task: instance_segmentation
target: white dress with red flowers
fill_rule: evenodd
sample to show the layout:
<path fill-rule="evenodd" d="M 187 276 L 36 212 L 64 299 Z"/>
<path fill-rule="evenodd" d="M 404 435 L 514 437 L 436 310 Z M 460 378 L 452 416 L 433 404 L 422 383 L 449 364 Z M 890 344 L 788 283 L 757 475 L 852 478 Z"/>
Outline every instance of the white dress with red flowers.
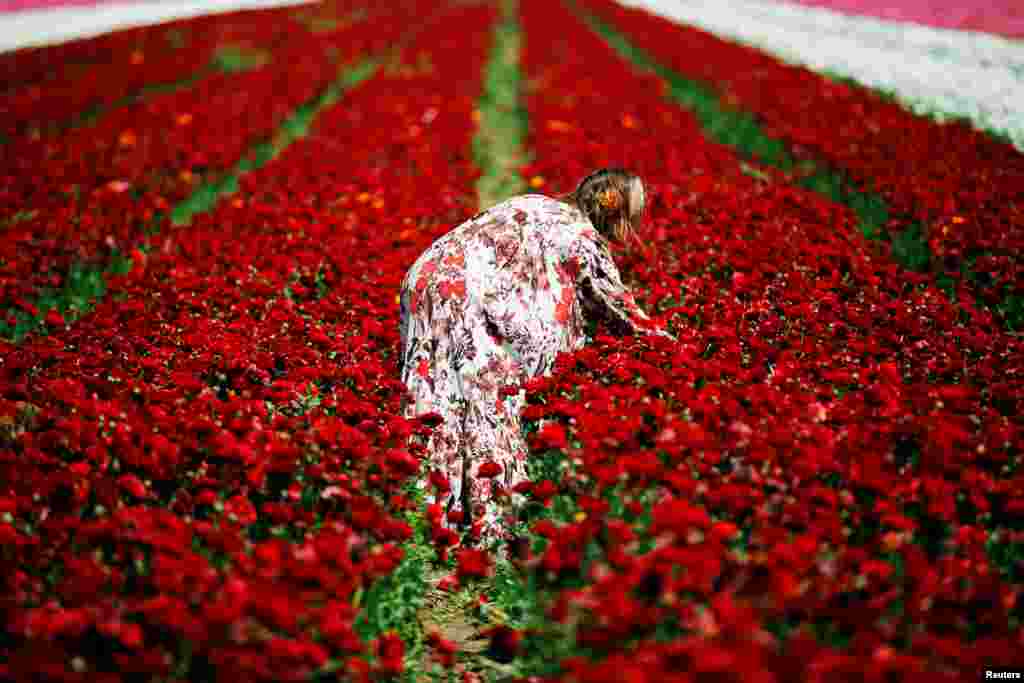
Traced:
<path fill-rule="evenodd" d="M 586 342 L 585 323 L 588 317 L 601 316 L 620 332 L 635 332 L 649 321 L 623 284 L 606 242 L 579 210 L 561 201 L 541 195 L 526 195 L 509 199 L 463 223 L 437 240 L 417 259 L 404 278 L 401 291 L 401 374 L 409 393 L 405 409 L 406 417 L 438 412 L 445 420 L 433 432 L 428 447 L 431 467 L 447 477 L 451 490 L 438 501 L 446 512 L 469 504 L 473 522 L 479 521 L 481 537 L 489 540 L 501 534 L 498 500 L 526 476 L 527 447 L 518 420 L 524 399 L 521 391 L 502 397 L 501 389 L 549 372 L 559 352 L 579 349 Z"/>

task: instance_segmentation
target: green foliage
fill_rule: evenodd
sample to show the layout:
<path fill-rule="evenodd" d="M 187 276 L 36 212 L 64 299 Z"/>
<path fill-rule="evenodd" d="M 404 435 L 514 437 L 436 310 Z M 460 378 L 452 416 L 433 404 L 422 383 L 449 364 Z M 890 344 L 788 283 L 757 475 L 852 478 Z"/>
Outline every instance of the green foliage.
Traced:
<path fill-rule="evenodd" d="M 996 307 L 997 312 L 1002 316 L 1008 329 L 1013 330 L 1020 330 L 1024 325 L 1024 296 L 1016 293 L 1008 293 Z"/>
<path fill-rule="evenodd" d="M 521 78 L 519 60 L 521 37 L 513 2 L 504 2 L 504 18 L 495 31 L 493 48 L 486 68 L 483 91 L 478 104 L 480 119 L 478 131 L 473 141 L 474 160 L 482 171 L 477 183 L 478 205 L 482 209 L 525 191 L 525 185 L 517 169 L 527 159 L 524 147 L 528 127 L 527 114 L 520 102 Z"/>
<path fill-rule="evenodd" d="M 214 67 L 210 66 L 202 69 L 186 78 L 170 82 L 145 85 L 135 92 L 108 104 L 89 107 L 64 121 L 49 124 L 50 129 L 54 132 L 86 126 L 93 123 L 107 112 L 136 103 L 150 97 L 189 88 L 208 76 Z"/>
<path fill-rule="evenodd" d="M 376 580 L 368 589 L 357 591 L 353 604 L 360 610 L 355 623 L 356 631 L 362 640 L 368 643 L 390 631 L 396 632 L 405 643 L 407 670 L 414 670 L 424 651 L 424 634 L 418 617 L 428 590 L 428 569 L 436 554 L 430 542 L 428 524 L 421 512 L 424 506 L 424 492 L 412 482 L 403 487 L 403 495 L 413 502 L 412 511 L 405 514 L 405 520 L 413 529 L 412 538 L 403 545 L 403 560 L 389 576 Z"/>
<path fill-rule="evenodd" d="M 0 338 L 9 339 L 17 343 L 33 332 L 45 333 L 45 317 L 52 311 L 56 311 L 68 323 L 92 310 L 96 301 L 106 294 L 106 275 L 130 272 L 133 260 L 114 251 L 106 268 L 79 262 L 74 263 L 58 288 L 43 290 L 33 305 L 37 311 L 35 315 L 18 308 L 8 307 L 0 312 Z"/>
<path fill-rule="evenodd" d="M 525 633 L 521 646 L 520 652 L 510 664 L 515 676 L 520 677 L 536 676 L 545 677 L 555 676 L 561 672 L 561 661 L 569 657 L 582 654 L 575 641 L 575 630 L 571 625 L 554 622 L 547 616 L 546 607 L 550 605 L 551 595 L 543 586 L 536 571 L 521 571 L 503 559 L 497 562 L 495 577 L 489 595 L 490 602 L 505 616 L 505 625 Z"/>
<path fill-rule="evenodd" d="M 989 558 L 993 564 L 1000 572 L 1004 579 L 1012 583 L 1019 584 L 1024 578 L 1024 542 L 1010 542 L 999 537 L 1000 532 L 991 533 L 985 545 Z M 1004 537 L 1006 532 L 1001 532 Z"/>
<path fill-rule="evenodd" d="M 921 224 L 915 222 L 902 231 L 892 235 L 892 253 L 893 259 L 906 268 L 918 272 L 927 272 L 931 259 L 931 254 L 927 243 L 927 239 Z"/>
<path fill-rule="evenodd" d="M 238 73 L 254 69 L 267 64 L 270 60 L 270 54 L 262 50 L 246 49 L 242 46 L 229 44 L 220 46 L 215 53 L 212 62 L 214 68 L 227 73 Z"/>
<path fill-rule="evenodd" d="M 24 221 L 30 220 L 38 214 L 38 210 L 20 210 L 3 219 L 0 219 L 0 227 L 6 227 Z"/>
<path fill-rule="evenodd" d="M 180 49 L 186 46 L 188 42 L 187 32 L 181 28 L 171 28 L 164 32 L 164 37 L 168 44 L 175 49 Z"/>
<path fill-rule="evenodd" d="M 171 220 L 174 225 L 187 225 L 194 215 L 210 210 L 222 197 L 236 193 L 239 188 L 240 177 L 263 166 L 296 140 L 306 135 L 312 122 L 320 112 L 336 103 L 344 92 L 370 77 L 378 69 L 381 59 L 368 59 L 344 71 L 336 82 L 315 98 L 301 106 L 283 123 L 275 135 L 259 144 L 230 171 L 217 178 L 202 184 L 186 199 L 172 210 Z"/>
<path fill-rule="evenodd" d="M 516 676 L 554 676 L 561 672 L 560 662 L 567 657 L 582 655 L 595 655 L 577 645 L 574 625 L 554 622 L 548 617 L 547 608 L 552 604 L 555 589 L 565 587 L 562 583 L 552 584 L 539 567 L 531 569 L 518 568 L 504 558 L 497 560 L 494 580 L 489 588 L 488 596 L 496 611 L 502 615 L 504 624 L 525 634 L 519 652 L 510 665 Z M 534 556 L 543 554 L 548 541 L 529 530 L 535 523 L 543 519 L 564 523 L 573 520 L 579 509 L 574 497 L 560 493 L 546 506 L 536 502 L 528 503 L 522 513 L 523 518 L 516 532 L 526 539 Z M 542 452 L 533 451 L 527 465 L 529 479 L 534 482 L 545 480 L 559 481 L 571 464 L 558 449 L 550 449 Z M 540 424 L 534 421 L 525 421 L 523 427 L 526 432 L 536 431 Z M 595 545 L 587 555 L 590 560 L 602 551 Z M 579 579 L 570 577 L 566 581 L 580 587 Z M 586 570 L 581 568 L 580 575 L 585 575 Z"/>
<path fill-rule="evenodd" d="M 369 641 L 389 631 L 396 631 L 407 644 L 419 642 L 422 638 L 419 629 L 417 613 L 426 592 L 426 567 L 433 551 L 429 546 L 419 543 L 406 544 L 404 558 L 397 568 L 388 576 L 375 581 L 360 599 L 360 614 L 355 628 L 363 641 Z"/>

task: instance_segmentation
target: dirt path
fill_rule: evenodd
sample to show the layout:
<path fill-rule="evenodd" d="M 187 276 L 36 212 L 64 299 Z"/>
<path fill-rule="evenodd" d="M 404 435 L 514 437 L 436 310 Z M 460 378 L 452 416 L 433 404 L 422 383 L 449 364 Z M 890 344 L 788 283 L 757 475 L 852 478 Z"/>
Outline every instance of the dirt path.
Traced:
<path fill-rule="evenodd" d="M 476 673 L 482 681 L 492 681 L 496 683 L 515 679 L 515 669 L 488 656 L 490 642 L 482 632 L 500 622 L 488 618 L 478 607 L 478 597 L 488 591 L 488 582 L 476 581 L 456 591 L 445 591 L 437 588 L 438 582 L 451 570 L 431 568 L 427 573 L 428 589 L 418 614 L 419 621 L 425 635 L 437 631 L 443 639 L 453 642 L 457 649 L 455 671 L 461 676 L 462 672 Z M 422 663 L 411 680 L 427 682 L 433 680 L 428 673 L 436 668 L 436 662 L 429 647 L 424 654 Z"/>

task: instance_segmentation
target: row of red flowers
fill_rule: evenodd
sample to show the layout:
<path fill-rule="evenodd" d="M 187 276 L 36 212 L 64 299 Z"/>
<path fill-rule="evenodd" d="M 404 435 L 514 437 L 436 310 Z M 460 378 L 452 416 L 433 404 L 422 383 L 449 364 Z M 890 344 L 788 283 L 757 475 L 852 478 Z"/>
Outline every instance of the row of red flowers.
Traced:
<path fill-rule="evenodd" d="M 228 18 L 223 15 L 213 15 L 208 17 L 180 20 L 158 25 L 142 26 L 109 33 L 99 36 L 51 45 L 26 48 L 0 54 L 0 81 L 3 85 L 3 95 L 8 96 L 28 86 L 60 82 L 68 76 L 68 71 L 83 71 L 91 67 L 102 68 L 110 63 L 120 65 L 130 61 L 132 53 L 138 51 L 155 51 L 161 55 L 179 39 L 187 39 L 186 28 L 199 29 Z"/>
<path fill-rule="evenodd" d="M 32 63 L 49 65 L 51 71 L 38 79 L 17 86 L 11 83 L 0 96 L 0 134 L 9 139 L 25 136 L 35 139 L 84 113 L 113 105 L 148 88 L 180 82 L 200 74 L 211 62 L 219 47 L 228 46 L 253 50 L 269 49 L 299 28 L 292 23 L 293 8 L 263 12 L 241 12 L 203 17 L 190 22 L 181 21 L 116 33 L 98 40 L 109 44 L 87 61 L 76 61 L 65 56 L 69 51 L 66 46 L 40 48 L 32 57 Z"/>
<path fill-rule="evenodd" d="M 962 295 L 956 305 L 921 276 L 903 272 L 859 235 L 853 213 L 768 172 L 769 180 L 752 178 L 732 151 L 702 139 L 695 118 L 664 102 L 657 79 L 636 74 L 564 7 L 530 0 L 523 7 L 533 162 L 525 175 L 552 191 L 567 190 L 583 171 L 612 162 L 627 163 L 650 183 L 652 200 L 644 238 L 649 247 L 622 256 L 626 273 L 645 304 L 680 340 L 599 338 L 593 347 L 561 359 L 553 376 L 530 384 L 525 418 L 531 426 L 535 481 L 527 489 L 534 499 L 563 512 L 533 527 L 548 543 L 533 565 L 553 619 L 570 625 L 574 646 L 602 657 L 563 660 L 565 680 L 665 680 L 670 676 L 716 675 L 738 680 L 904 679 L 923 672 L 938 680 L 959 680 L 980 666 L 1011 662 L 1021 645 L 1022 470 L 1022 343 Z"/>
<path fill-rule="evenodd" d="M 399 564 L 410 527 L 401 517 L 411 503 L 403 488 L 420 470 L 420 447 L 408 437 L 425 429 L 398 413 L 402 387 L 395 377 L 397 285 L 416 253 L 441 231 L 475 211 L 470 141 L 494 10 L 483 5 L 435 9 L 426 0 L 397 4 L 402 15 L 422 17 L 401 55 L 322 114 L 309 136 L 245 179 L 240 194 L 187 227 L 165 230 L 152 253 L 134 253 L 134 270 L 110 282 L 111 296 L 85 318 L 3 350 L 0 525 L 4 558 L 2 676 L 51 680 L 114 681 L 136 677 L 205 680 L 298 680 L 339 667 L 355 679 L 396 674 L 403 668 L 402 640 L 386 632 L 374 644 L 361 642 L 357 620 L 360 595 Z"/>
<path fill-rule="evenodd" d="M 637 8 L 627 8 L 611 0 L 587 0 L 585 7 L 612 24 L 662 64 L 685 77 L 702 81 L 724 96 L 728 103 L 757 115 L 771 135 L 786 142 L 798 158 L 825 159 L 862 187 L 880 193 L 890 206 L 888 231 L 899 234 L 915 222 L 922 224 L 934 259 L 933 268 L 958 278 L 964 265 L 981 275 L 973 292 L 995 304 L 1009 294 L 1024 296 L 1024 155 L 1007 143 L 998 141 L 962 122 L 938 123 L 916 115 L 868 90 L 837 82 L 803 68 L 786 64 L 758 50 L 729 42 L 693 27 L 677 24 Z"/>
<path fill-rule="evenodd" d="M 400 3 L 382 5 L 364 20 L 334 31 L 312 34 L 299 23 L 281 23 L 271 14 L 265 33 L 277 42 L 271 62 L 242 74 L 221 73 L 204 79 L 195 86 L 111 111 L 92 124 L 39 140 L 17 139 L 0 148 L 4 171 L 0 172 L 0 209 L 12 224 L 6 226 L 0 261 L 0 306 L 15 306 L 32 313 L 35 294 L 41 287 L 60 287 L 73 262 L 103 265 L 113 249 L 125 254 L 140 244 L 162 217 L 204 183 L 211 183 L 230 170 L 252 146 L 271 137 L 291 112 L 323 91 L 338 76 L 339 68 L 388 48 L 408 26 Z"/>

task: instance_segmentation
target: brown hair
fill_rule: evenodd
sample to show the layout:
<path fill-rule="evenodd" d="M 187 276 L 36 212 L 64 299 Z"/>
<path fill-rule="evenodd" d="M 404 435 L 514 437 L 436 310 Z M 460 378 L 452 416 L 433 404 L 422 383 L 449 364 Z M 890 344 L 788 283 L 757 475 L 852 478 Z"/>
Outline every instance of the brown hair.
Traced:
<path fill-rule="evenodd" d="M 592 223 L 599 233 L 607 239 L 625 242 L 630 239 L 636 239 L 645 204 L 645 190 L 641 179 L 636 175 L 618 167 L 606 167 L 593 172 L 581 180 L 574 191 L 557 198 L 578 208 Z"/>

